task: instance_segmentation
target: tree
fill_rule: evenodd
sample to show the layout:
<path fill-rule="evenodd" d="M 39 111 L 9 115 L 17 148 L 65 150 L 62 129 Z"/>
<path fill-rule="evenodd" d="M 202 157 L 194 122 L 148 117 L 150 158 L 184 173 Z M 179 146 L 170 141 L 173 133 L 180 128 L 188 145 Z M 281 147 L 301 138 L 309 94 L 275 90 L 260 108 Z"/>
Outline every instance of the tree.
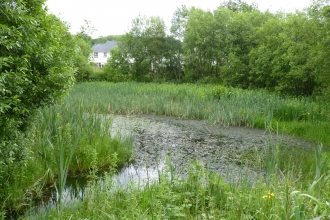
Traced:
<path fill-rule="evenodd" d="M 236 87 L 244 88 L 248 88 L 250 83 L 248 75 L 250 70 L 249 65 L 249 57 L 248 55 L 252 49 L 256 46 L 255 37 L 255 30 L 263 23 L 268 19 L 264 14 L 257 10 L 254 10 L 247 13 L 236 12 L 232 13 L 232 17 L 228 26 L 227 35 L 225 45 L 227 54 L 227 61 L 221 69 L 225 84 L 230 85 Z"/>
<path fill-rule="evenodd" d="M 175 37 L 168 36 L 165 40 L 164 51 L 163 55 L 164 55 L 163 65 L 165 69 L 164 68 L 164 72 L 163 76 L 165 80 L 179 81 L 181 80 L 182 68 L 182 63 L 181 59 L 182 53 L 182 42 L 177 39 L 173 38 Z"/>
<path fill-rule="evenodd" d="M 173 15 L 171 22 L 171 26 L 170 31 L 173 37 L 182 42 L 183 42 L 184 38 L 184 34 L 186 29 L 187 23 L 189 19 L 189 9 L 184 5 L 182 5 L 181 8 L 177 8 Z"/>
<path fill-rule="evenodd" d="M 329 32 L 330 32 L 330 0 L 314 0 L 312 5 L 308 9 L 308 14 L 311 19 L 315 28 L 318 30 L 314 32 L 314 37 L 317 41 L 316 45 L 312 48 L 311 55 L 311 59 L 308 60 L 313 69 L 315 73 L 315 79 L 318 84 L 316 89 L 316 93 L 321 94 L 326 97 L 329 101 L 330 93 L 330 40 Z"/>
<path fill-rule="evenodd" d="M 7 166 L 24 158 L 24 145 L 19 142 L 36 112 L 38 108 L 52 104 L 67 92 L 74 82 L 74 70 L 72 57 L 74 57 L 74 49 L 72 46 L 72 38 L 65 24 L 53 15 L 48 14 L 44 7 L 44 0 L 1 0 L 0 5 L 0 70 L 1 74 L 0 79 L 0 166 Z"/>
<path fill-rule="evenodd" d="M 186 80 L 193 81 L 204 79 L 209 79 L 202 81 L 222 82 L 228 85 L 239 87 L 247 88 L 249 84 L 248 78 L 249 70 L 249 59 L 248 55 L 250 51 L 256 44 L 254 38 L 254 33 L 257 28 L 267 20 L 267 16 L 259 11 L 254 7 L 240 1 L 236 2 L 228 1 L 225 6 L 221 6 L 212 12 L 193 8 L 189 12 L 189 19 L 186 28 L 183 45 L 184 52 L 185 72 Z"/>
<path fill-rule="evenodd" d="M 188 19 L 183 45 L 184 54 L 183 56 L 185 68 L 185 77 L 187 81 L 196 81 L 208 76 L 214 76 L 216 72 L 216 68 L 215 67 L 216 63 L 217 45 L 215 41 L 217 35 L 215 27 L 216 23 L 212 12 L 208 11 L 204 11 L 201 9 L 191 8 L 189 12 L 189 21 Z"/>
<path fill-rule="evenodd" d="M 181 62 L 183 50 L 182 52 L 182 42 L 183 42 L 189 16 L 189 11 L 185 5 L 182 5 L 181 8 L 177 8 L 173 15 L 171 23 L 171 27 L 170 29 L 173 40 L 168 39 L 167 43 L 172 43 L 172 46 L 170 50 L 172 52 L 170 57 L 170 62 L 171 64 L 176 63 L 170 67 L 173 67 L 172 71 L 174 72 L 177 80 L 181 80 L 181 71 L 182 67 Z"/>
<path fill-rule="evenodd" d="M 118 41 L 118 46 L 113 48 L 111 51 L 111 56 L 108 60 L 106 64 L 102 69 L 102 76 L 101 76 L 103 80 L 114 82 L 122 82 L 129 81 L 131 80 L 131 76 L 130 67 L 131 65 L 128 59 L 125 59 L 125 55 L 123 54 L 124 50 L 121 50 L 121 41 Z"/>
<path fill-rule="evenodd" d="M 91 46 L 92 45 L 87 42 L 92 38 L 89 39 L 87 35 L 81 35 L 79 34 L 73 37 L 75 53 L 73 61 L 74 61 L 74 65 L 76 69 L 75 74 L 76 81 L 80 82 L 81 81 L 88 81 L 90 77 L 93 72 L 93 68 L 89 62 L 89 60 L 90 56 L 93 51 Z"/>
<path fill-rule="evenodd" d="M 316 28 L 312 20 L 307 18 L 306 14 L 297 11 L 295 14 L 287 14 L 284 18 L 278 17 L 269 20 L 256 31 L 258 46 L 251 51 L 250 56 L 251 77 L 255 87 L 262 87 L 285 94 L 298 96 L 305 95 L 311 95 L 316 87 L 314 64 L 309 60 L 314 60 L 311 53 L 312 48 L 315 47 L 316 42 L 315 38 Z"/>
<path fill-rule="evenodd" d="M 148 18 L 144 16 L 140 16 L 132 21 L 132 26 L 130 30 L 126 35 L 121 38 L 121 42 L 118 46 L 126 60 L 130 64 L 132 79 L 138 81 L 145 81 L 156 80 L 164 76 L 164 53 L 166 37 L 166 27 L 164 21 L 159 17 L 152 17 Z"/>
<path fill-rule="evenodd" d="M 256 3 L 253 3 L 250 5 L 243 1 L 239 0 L 227 0 L 229 1 L 225 1 L 220 5 L 223 7 L 227 8 L 232 11 L 235 12 L 251 12 L 257 10 L 258 8 Z"/>

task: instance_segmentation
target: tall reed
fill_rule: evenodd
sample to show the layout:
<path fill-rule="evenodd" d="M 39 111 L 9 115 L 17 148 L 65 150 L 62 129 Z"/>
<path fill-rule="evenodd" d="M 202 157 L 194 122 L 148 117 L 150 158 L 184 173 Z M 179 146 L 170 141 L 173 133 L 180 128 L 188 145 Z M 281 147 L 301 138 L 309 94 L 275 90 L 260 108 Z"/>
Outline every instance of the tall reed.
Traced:
<path fill-rule="evenodd" d="M 198 161 L 187 164 L 184 174 L 177 170 L 173 170 L 169 158 L 166 165 L 159 174 L 158 182 L 150 182 L 146 187 L 142 188 L 135 185 L 130 185 L 126 188 L 114 191 L 103 187 L 107 185 L 111 188 L 112 182 L 110 177 L 106 178 L 102 185 L 93 185 L 91 196 L 86 197 L 83 202 L 64 207 L 65 216 L 75 219 L 83 218 L 94 219 L 208 219 L 309 219 L 317 218 L 324 219 L 330 218 L 329 193 L 330 186 L 326 180 L 330 177 L 330 173 L 323 171 L 321 175 L 326 178 L 317 180 L 317 183 L 310 182 L 305 188 L 299 181 L 300 176 L 296 173 L 291 175 L 292 160 L 286 161 L 288 164 L 287 169 L 281 170 L 276 165 L 271 179 L 256 179 L 253 183 L 246 181 L 244 176 L 237 182 L 233 184 L 227 182 L 220 176 L 210 172 Z M 279 164 L 288 158 L 281 158 L 282 152 L 272 156 Z M 261 166 L 266 168 L 268 160 L 265 154 Z M 48 218 L 57 218 L 57 212 L 50 212 Z M 316 184 L 322 184 L 322 188 L 315 188 Z"/>
<path fill-rule="evenodd" d="M 330 136 L 325 134 L 325 131 L 330 129 L 330 113 L 324 104 L 315 102 L 307 98 L 287 98 L 261 90 L 257 91 L 228 88 L 222 86 L 212 85 L 183 84 L 179 85 L 172 84 L 140 83 L 120 83 L 97 82 L 93 83 L 84 83 L 76 85 L 66 100 L 70 104 L 84 102 L 84 106 L 87 111 L 112 114 L 150 114 L 174 116 L 184 118 L 203 119 L 215 124 L 225 125 L 244 126 L 277 130 L 277 125 L 280 132 L 291 134 L 314 141 L 319 141 L 330 146 Z"/>
<path fill-rule="evenodd" d="M 210 173 L 197 162 L 191 166 L 187 164 L 190 172 L 183 179 L 180 174 L 168 173 L 161 174 L 159 184 L 150 183 L 150 187 L 142 189 L 133 187 L 113 193 L 104 188 L 93 185 L 91 196 L 86 198 L 83 202 L 63 207 L 62 218 L 78 219 L 83 218 L 98 219 L 102 218 L 123 219 L 240 219 L 277 219 L 325 217 L 329 217 L 330 177 L 328 159 L 327 147 L 330 143 L 329 130 L 329 111 L 323 105 L 304 98 L 286 98 L 263 91 L 250 91 L 213 85 L 204 85 L 186 84 L 180 85 L 166 84 L 123 83 L 85 83 L 76 85 L 60 107 L 50 108 L 63 117 L 61 126 L 65 128 L 67 123 L 73 129 L 66 133 L 74 136 L 79 130 L 80 136 L 69 170 L 88 171 L 95 161 L 88 157 L 92 149 L 97 149 L 97 160 L 101 161 L 105 154 L 104 162 L 116 160 L 111 155 L 118 151 L 119 158 L 128 158 L 131 149 L 124 147 L 109 136 L 106 123 L 112 120 L 108 116 L 112 114 L 125 114 L 129 116 L 137 114 L 151 114 L 168 115 L 183 118 L 206 119 L 209 123 L 227 126 L 231 125 L 264 128 L 274 132 L 284 132 L 323 143 L 325 152 L 315 152 L 315 158 L 312 151 L 301 148 L 288 149 L 279 143 L 269 146 L 269 150 L 246 152 L 247 164 L 254 164 L 261 170 L 267 172 L 268 177 L 257 181 L 252 184 L 242 177 L 236 184 L 227 183 L 219 176 Z M 53 155 L 54 151 L 49 147 L 48 140 L 56 141 L 56 115 L 45 108 L 34 126 L 33 141 L 31 150 L 33 157 L 38 158 L 44 166 L 56 171 Z M 72 145 L 62 144 L 64 155 L 70 155 Z M 109 142 L 116 150 L 106 151 Z M 58 213 L 49 213 L 49 218 L 57 218 Z M 99 166 L 108 166 L 100 161 Z M 111 188 L 111 178 L 108 183 Z"/>
<path fill-rule="evenodd" d="M 84 106 L 84 103 L 79 101 L 75 103 L 64 102 L 47 108 L 40 109 L 39 113 L 36 117 L 24 142 L 27 150 L 25 160 L 15 166 L 7 175 L 7 181 L 0 183 L 6 188 L 2 192 L 7 195 L 5 200 L 0 201 L 0 213 L 3 210 L 11 210 L 7 216 L 15 216 L 15 214 L 28 207 L 30 202 L 42 199 L 44 193 L 53 185 L 58 181 L 57 187 L 59 204 L 62 204 L 61 195 L 64 189 L 66 179 L 68 175 L 77 176 L 87 176 L 92 171 L 96 171 L 95 166 L 100 170 L 106 170 L 115 164 L 120 166 L 127 162 L 131 156 L 131 151 L 132 143 L 130 139 L 119 139 L 110 135 L 109 130 L 112 122 L 111 117 L 100 115 L 97 113 L 87 111 Z M 94 160 L 90 155 L 95 152 L 97 160 Z"/>

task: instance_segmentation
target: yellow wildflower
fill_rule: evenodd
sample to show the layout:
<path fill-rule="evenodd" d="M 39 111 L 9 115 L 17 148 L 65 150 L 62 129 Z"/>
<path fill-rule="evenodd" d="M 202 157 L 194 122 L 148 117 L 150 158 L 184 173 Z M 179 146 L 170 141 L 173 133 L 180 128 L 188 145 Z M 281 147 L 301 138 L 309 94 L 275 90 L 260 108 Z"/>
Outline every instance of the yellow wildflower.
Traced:
<path fill-rule="evenodd" d="M 274 193 L 273 193 L 269 190 L 267 194 L 262 197 L 262 198 L 266 198 L 270 199 L 275 196 Z"/>

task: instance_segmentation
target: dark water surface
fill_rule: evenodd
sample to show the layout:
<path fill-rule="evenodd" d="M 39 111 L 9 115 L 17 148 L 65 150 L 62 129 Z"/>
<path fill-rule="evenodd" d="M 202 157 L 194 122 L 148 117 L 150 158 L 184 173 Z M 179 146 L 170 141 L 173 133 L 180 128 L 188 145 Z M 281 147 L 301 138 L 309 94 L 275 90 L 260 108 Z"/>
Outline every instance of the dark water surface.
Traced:
<path fill-rule="evenodd" d="M 124 167 L 113 177 L 113 181 L 116 186 L 125 187 L 133 181 L 138 184 L 142 185 L 151 180 L 157 180 L 159 171 L 165 166 L 165 155 L 169 156 L 171 165 L 177 170 L 183 171 L 192 161 L 198 160 L 203 163 L 205 167 L 211 171 L 222 175 L 227 182 L 235 182 L 244 175 L 244 178 L 248 178 L 252 181 L 257 178 L 264 176 L 263 171 L 248 167 L 242 167 L 242 153 L 251 150 L 259 150 L 279 142 L 283 145 L 291 147 L 312 147 L 316 145 L 299 139 L 283 135 L 272 134 L 264 130 L 241 127 L 231 127 L 213 126 L 202 120 L 185 120 L 173 117 L 155 116 L 147 115 L 128 117 L 115 115 L 113 119 L 112 127 L 110 129 L 111 136 L 121 136 L 121 138 L 133 138 L 133 161 Z M 84 195 L 84 189 L 87 184 L 87 179 L 79 179 L 69 178 L 67 182 L 66 190 L 63 197 L 64 202 L 70 203 L 77 199 L 83 199 Z M 54 193 L 52 197 L 53 205 L 56 200 L 56 196 Z"/>

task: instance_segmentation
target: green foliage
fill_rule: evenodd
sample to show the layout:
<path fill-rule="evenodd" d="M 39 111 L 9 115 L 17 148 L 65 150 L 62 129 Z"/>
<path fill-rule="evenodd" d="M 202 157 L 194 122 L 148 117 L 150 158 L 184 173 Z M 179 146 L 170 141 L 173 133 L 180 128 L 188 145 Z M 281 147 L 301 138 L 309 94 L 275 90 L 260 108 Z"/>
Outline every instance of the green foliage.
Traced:
<path fill-rule="evenodd" d="M 124 52 L 130 56 L 129 58 L 135 60 L 132 64 L 132 75 L 134 80 L 141 81 L 148 81 L 151 79 L 155 79 L 155 80 L 161 76 L 163 72 L 162 69 L 163 48 L 165 43 L 165 26 L 164 22 L 161 18 L 157 17 L 152 17 L 148 18 L 144 17 L 139 17 L 132 21 L 132 27 L 129 33 L 125 37 L 125 42 L 130 49 L 130 50 Z M 126 60 L 130 62 L 130 60 Z"/>
<path fill-rule="evenodd" d="M 131 156 L 131 140 L 122 140 L 115 137 L 111 137 L 108 130 L 112 121 L 110 117 L 100 116 L 97 111 L 91 111 L 87 113 L 86 103 L 79 99 L 74 100 L 67 97 L 61 105 L 57 105 L 42 108 L 31 125 L 25 141 L 25 158 L 19 163 L 17 162 L 6 166 L 0 165 L 0 174 L 1 178 L 0 187 L 0 212 L 7 212 L 6 216 L 14 217 L 23 210 L 27 208 L 27 205 L 41 198 L 46 194 L 50 185 L 56 185 L 60 195 L 63 191 L 67 176 L 85 176 L 94 177 L 98 174 L 98 170 L 106 170 L 110 167 L 114 170 L 117 166 L 121 166 L 128 161 Z M 62 208 L 59 203 L 59 212 Z"/>
<path fill-rule="evenodd" d="M 72 38 L 67 30 L 66 25 L 53 15 L 49 15 L 44 9 L 43 0 L 25 1 L 19 1 L 5 0 L 0 2 L 0 8 L 1 12 L 0 17 L 1 22 L 0 27 L 0 70 L 1 74 L 0 81 L 0 155 L 1 167 L 23 159 L 24 145 L 22 141 L 24 131 L 28 128 L 29 124 L 37 109 L 40 107 L 52 104 L 67 92 L 73 82 L 73 66 L 72 57 L 74 52 L 71 46 Z"/>
<path fill-rule="evenodd" d="M 124 82 L 131 81 L 132 76 L 129 70 L 131 64 L 129 62 L 124 56 L 119 48 L 121 44 L 119 42 L 119 46 L 112 49 L 111 52 L 111 56 L 106 64 L 102 69 L 101 72 L 102 72 L 100 76 L 103 80 L 111 82 Z"/>
<path fill-rule="evenodd" d="M 314 24 L 302 13 L 297 13 L 293 15 L 287 15 L 286 20 L 271 19 L 259 28 L 257 34 L 258 46 L 251 51 L 250 56 L 251 75 L 252 75 L 257 87 L 265 87 L 271 90 L 290 95 L 301 96 L 311 95 L 317 86 L 315 78 L 314 67 L 310 62 L 311 50 L 315 44 L 314 38 L 315 28 Z"/>
<path fill-rule="evenodd" d="M 152 81 L 159 82 L 169 81 L 182 82 L 219 83 L 223 85 L 241 88 L 264 88 L 281 94 L 295 96 L 323 96 L 325 101 L 330 93 L 328 75 L 329 61 L 328 46 L 330 42 L 328 38 L 329 22 L 329 2 L 324 0 L 315 1 L 307 10 L 290 13 L 280 12 L 273 14 L 268 11 L 260 12 L 255 4 L 250 5 L 240 0 L 223 2 L 215 11 L 205 11 L 199 8 L 182 6 L 175 11 L 172 18 L 171 35 L 166 37 L 165 27 L 160 18 L 152 17 L 148 18 L 140 16 L 133 20 L 131 30 L 120 39 L 121 43 L 118 48 L 120 56 L 113 59 L 107 71 L 102 80 L 117 81 L 127 80 L 124 76 L 130 75 L 130 80 L 148 82 Z"/>
<path fill-rule="evenodd" d="M 316 79 L 314 80 L 318 83 L 318 87 L 316 93 L 325 95 L 325 100 L 329 100 L 330 94 L 330 89 L 329 84 L 330 86 L 329 78 L 330 78 L 328 69 L 330 64 L 328 57 L 330 56 L 328 48 L 330 43 L 330 39 L 328 33 L 330 29 L 330 24 L 329 13 L 330 2 L 326 0 L 315 0 L 308 10 L 308 14 L 312 19 L 316 31 L 313 32 L 313 35 L 316 42 L 311 51 L 311 57 L 309 61 L 313 65 Z"/>
<path fill-rule="evenodd" d="M 267 92 L 263 90 L 258 91 L 254 90 L 245 90 L 209 84 L 205 85 L 189 84 L 182 84 L 178 85 L 174 84 L 138 83 L 104 83 L 88 83 L 78 84 L 71 93 L 70 97 L 83 97 L 86 109 L 92 111 L 97 107 L 97 111 L 101 113 L 106 112 L 125 114 L 155 114 L 176 116 L 183 118 L 205 119 L 211 123 L 225 125 L 237 125 L 262 128 L 277 129 L 276 124 L 277 122 L 279 131 L 308 139 L 308 140 L 319 141 L 325 144 L 330 144 L 330 139 L 326 132 L 329 128 L 330 115 L 326 104 L 322 102 L 315 102 L 311 99 L 307 98 L 289 98 Z"/>
<path fill-rule="evenodd" d="M 189 12 L 189 19 L 187 23 L 187 31 L 185 32 L 185 36 L 183 44 L 183 56 L 185 75 L 185 81 L 190 82 L 195 82 L 200 79 L 206 76 L 218 76 L 219 74 L 218 68 L 216 67 L 217 61 L 218 63 L 217 54 L 219 53 L 218 49 L 214 44 L 218 36 L 217 33 L 220 33 L 214 27 L 217 22 L 214 18 L 212 13 L 208 11 L 206 12 L 200 9 L 192 8 Z M 213 44 L 213 47 L 209 47 L 210 44 Z M 220 25 L 224 23 L 222 22 Z"/>
<path fill-rule="evenodd" d="M 175 77 L 180 80 L 181 77 L 180 62 L 175 53 L 181 50 L 181 46 L 178 39 L 177 40 L 172 37 L 167 37 L 165 31 L 165 25 L 163 20 L 158 17 L 152 17 L 148 18 L 140 16 L 133 20 L 131 30 L 125 35 L 118 39 L 118 47 L 112 51 L 112 55 L 100 76 L 104 80 L 115 82 L 135 80 L 136 81 L 144 81 L 146 82 L 154 80 L 154 81 L 171 80 Z"/>
<path fill-rule="evenodd" d="M 293 173 L 291 160 L 286 161 L 287 157 L 283 158 L 278 154 L 273 158 L 276 163 L 280 162 L 287 165 L 283 170 L 279 170 L 275 163 L 274 172 L 267 185 L 263 179 L 257 179 L 251 184 L 243 176 L 236 183 L 228 183 L 220 176 L 209 172 L 202 163 L 198 162 L 187 163 L 186 172 L 179 170 L 174 170 L 169 159 L 166 165 L 159 173 L 158 182 L 150 181 L 142 187 L 136 183 L 124 188 L 114 188 L 110 177 L 105 177 L 102 184 L 92 185 L 88 194 L 83 201 L 64 207 L 61 217 L 69 217 L 73 219 L 87 218 L 92 219 L 197 219 L 289 219 L 302 219 L 327 218 L 329 214 L 329 203 L 327 199 L 329 195 L 327 179 L 330 173 L 323 172 L 324 178 L 314 180 L 301 176 L 298 172 Z M 54 219 L 58 217 L 58 213 L 53 210 L 48 210 L 48 219 Z M 30 218 L 41 219 L 46 213 L 41 213 L 37 216 L 29 216 Z M 306 187 L 301 185 L 301 177 L 307 181 Z M 106 185 L 114 190 L 109 190 L 103 186 Z M 261 164 L 266 165 L 268 158 Z M 251 160 L 255 160 L 254 156 Z"/>
<path fill-rule="evenodd" d="M 253 3 L 250 5 L 243 1 L 239 0 L 227 0 L 229 1 L 224 1 L 221 5 L 224 7 L 229 9 L 234 12 L 249 12 L 258 10 L 257 7 L 258 6 L 254 3 Z"/>
<path fill-rule="evenodd" d="M 91 64 L 89 63 L 89 59 L 92 52 L 92 49 L 89 43 L 86 42 L 84 35 L 81 36 L 79 35 L 75 36 L 74 35 L 75 55 L 73 61 L 76 69 L 75 73 L 75 77 L 76 81 L 80 82 L 83 81 L 88 81 L 93 73 L 93 68 Z"/>
<path fill-rule="evenodd" d="M 170 30 L 172 34 L 175 38 L 181 42 L 183 41 L 184 37 L 184 33 L 186 29 L 187 22 L 189 18 L 189 12 L 188 8 L 184 5 L 182 5 L 181 8 L 177 8 L 173 15 L 171 23 L 172 23 Z"/>
<path fill-rule="evenodd" d="M 108 41 L 119 41 L 122 36 L 123 35 L 108 35 L 110 36 L 101 37 L 94 39 L 89 39 L 89 41 L 91 44 L 92 45 L 99 44 L 103 44 L 107 42 Z"/>

